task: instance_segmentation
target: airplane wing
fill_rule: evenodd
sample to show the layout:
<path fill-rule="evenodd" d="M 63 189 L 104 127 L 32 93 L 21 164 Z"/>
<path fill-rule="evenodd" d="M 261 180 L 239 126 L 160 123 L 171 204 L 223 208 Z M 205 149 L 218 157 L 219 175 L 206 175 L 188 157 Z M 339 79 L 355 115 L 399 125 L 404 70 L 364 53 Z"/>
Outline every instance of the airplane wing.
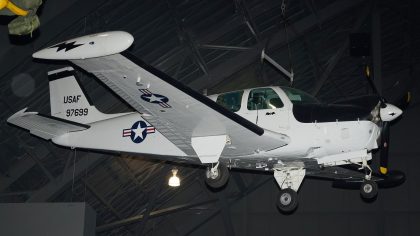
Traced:
<path fill-rule="evenodd" d="M 135 57 L 128 52 L 124 53 L 84 59 L 75 59 L 69 60 L 88 72 L 92 73 L 124 100 L 139 112 L 149 114 L 144 118 L 155 127 L 167 138 L 188 155 L 198 155 L 203 163 L 210 163 L 212 160 L 205 160 L 206 155 L 212 152 L 212 149 L 220 149 L 222 157 L 234 157 L 254 154 L 278 148 L 285 145 L 289 142 L 289 137 L 285 135 L 268 131 L 224 108 L 208 98 L 185 86 L 179 82 Z"/>
<path fill-rule="evenodd" d="M 71 122 L 53 117 L 42 115 L 35 112 L 26 112 L 27 107 L 8 118 L 7 122 L 27 130 L 32 134 L 41 138 L 48 140 L 66 133 L 79 131 L 88 129 L 90 127 L 88 125 L 80 124 Z"/>

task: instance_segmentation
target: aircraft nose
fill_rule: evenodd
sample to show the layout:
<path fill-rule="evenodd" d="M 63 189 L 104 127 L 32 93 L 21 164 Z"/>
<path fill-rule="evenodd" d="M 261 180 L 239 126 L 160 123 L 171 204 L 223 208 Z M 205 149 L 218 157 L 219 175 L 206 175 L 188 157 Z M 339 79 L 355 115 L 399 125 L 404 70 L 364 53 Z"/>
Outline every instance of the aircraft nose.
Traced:
<path fill-rule="evenodd" d="M 402 110 L 394 105 L 386 103 L 386 106 L 380 109 L 380 116 L 383 122 L 384 121 L 391 121 L 397 118 L 402 114 Z"/>

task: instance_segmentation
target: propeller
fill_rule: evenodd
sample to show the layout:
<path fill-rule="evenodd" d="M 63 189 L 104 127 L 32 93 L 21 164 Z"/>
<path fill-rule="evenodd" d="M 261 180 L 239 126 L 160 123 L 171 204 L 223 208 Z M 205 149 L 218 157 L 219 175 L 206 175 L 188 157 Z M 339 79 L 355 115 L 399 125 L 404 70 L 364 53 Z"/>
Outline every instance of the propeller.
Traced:
<path fill-rule="evenodd" d="M 395 104 L 398 104 L 398 107 L 388 103 L 386 103 L 386 99 L 380 94 L 373 82 L 371 78 L 370 68 L 367 64 L 365 67 L 365 74 L 369 84 L 373 91 L 378 95 L 380 102 L 380 110 L 379 114 L 382 121 L 381 128 L 380 151 L 380 163 L 379 172 L 383 175 L 387 175 L 388 173 L 389 150 L 390 132 L 390 122 L 394 120 L 402 114 L 402 109 L 406 109 L 411 99 L 411 93 L 409 92 L 405 93 L 403 97 Z"/>
<path fill-rule="evenodd" d="M 389 143 L 389 122 L 387 121 L 382 121 L 380 147 L 380 166 L 379 170 L 381 174 L 386 175 L 388 172 L 388 159 L 389 153 L 388 149 Z M 378 95 L 380 102 L 380 109 L 385 108 L 386 108 L 386 101 L 384 97 L 380 94 L 376 87 L 371 78 L 370 68 L 366 63 L 365 68 L 365 75 L 368 82 L 374 93 Z"/>
<path fill-rule="evenodd" d="M 389 151 L 388 147 L 389 147 L 390 125 L 390 122 L 383 122 L 382 125 L 381 137 L 380 150 L 380 165 L 379 170 L 381 174 L 386 175 L 388 172 L 388 167 Z"/>

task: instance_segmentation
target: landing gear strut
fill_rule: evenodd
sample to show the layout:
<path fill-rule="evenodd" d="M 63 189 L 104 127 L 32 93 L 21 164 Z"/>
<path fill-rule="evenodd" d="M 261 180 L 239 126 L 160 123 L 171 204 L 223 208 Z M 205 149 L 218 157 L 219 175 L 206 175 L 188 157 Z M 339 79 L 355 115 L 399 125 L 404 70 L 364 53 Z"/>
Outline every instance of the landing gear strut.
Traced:
<path fill-rule="evenodd" d="M 378 192 L 378 186 L 376 182 L 372 180 L 371 179 L 372 174 L 372 170 L 370 166 L 367 163 L 366 159 L 363 159 L 361 169 L 365 169 L 366 174 L 363 182 L 360 187 L 360 191 L 361 197 L 367 200 L 372 200 L 377 196 Z"/>
<path fill-rule="evenodd" d="M 208 167 L 206 171 L 206 177 L 205 181 L 208 186 L 214 189 L 217 189 L 222 187 L 227 184 L 227 183 L 229 179 L 229 171 L 226 165 L 223 164 L 219 162 L 216 164 Z"/>

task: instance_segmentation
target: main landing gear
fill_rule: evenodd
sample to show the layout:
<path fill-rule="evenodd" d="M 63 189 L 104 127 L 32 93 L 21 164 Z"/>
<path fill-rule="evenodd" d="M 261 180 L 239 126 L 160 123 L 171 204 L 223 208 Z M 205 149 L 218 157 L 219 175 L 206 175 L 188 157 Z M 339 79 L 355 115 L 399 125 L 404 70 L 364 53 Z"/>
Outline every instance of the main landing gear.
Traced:
<path fill-rule="evenodd" d="M 298 197 L 297 192 L 305 176 L 305 169 L 300 167 L 284 167 L 282 168 L 274 169 L 274 176 L 278 184 L 281 189 L 277 201 L 277 206 L 279 210 L 285 213 L 290 213 L 297 209 L 298 203 Z"/>
<path fill-rule="evenodd" d="M 366 159 L 363 159 L 360 170 L 361 169 L 364 169 L 366 173 L 365 178 L 360 187 L 360 193 L 362 198 L 366 200 L 374 200 L 378 193 L 378 186 L 376 182 L 372 180 L 371 181 L 372 174 L 372 170 L 370 166 L 367 163 Z"/>
<path fill-rule="evenodd" d="M 296 191 L 290 188 L 285 188 L 287 189 L 282 189 L 279 194 L 277 201 L 277 206 L 279 209 L 280 210 L 285 213 L 292 212 L 297 208 L 298 204 L 298 196 Z"/>
<path fill-rule="evenodd" d="M 218 189 L 226 185 L 229 179 L 229 171 L 226 165 L 223 164 L 219 162 L 217 164 L 207 167 L 206 173 L 206 177 L 205 181 L 208 186 L 214 189 Z"/>

